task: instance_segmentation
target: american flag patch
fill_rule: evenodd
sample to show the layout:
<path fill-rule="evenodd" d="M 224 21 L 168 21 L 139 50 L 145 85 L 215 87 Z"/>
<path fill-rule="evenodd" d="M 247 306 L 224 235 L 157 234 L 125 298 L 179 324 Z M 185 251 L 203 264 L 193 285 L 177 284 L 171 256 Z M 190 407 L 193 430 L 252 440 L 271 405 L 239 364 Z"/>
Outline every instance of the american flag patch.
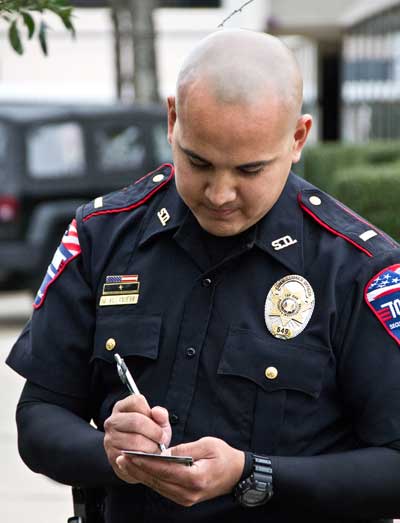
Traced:
<path fill-rule="evenodd" d="M 71 261 L 81 253 L 77 229 L 77 222 L 74 218 L 65 233 L 58 248 L 57 249 L 50 264 L 34 301 L 33 308 L 38 309 L 43 304 L 50 285 L 59 277 L 70 261 Z"/>
<path fill-rule="evenodd" d="M 137 282 L 138 280 L 138 275 L 110 275 L 106 277 L 106 283 L 130 283 Z"/>
<path fill-rule="evenodd" d="M 366 286 L 365 291 L 365 298 L 368 305 L 373 312 L 377 317 L 385 329 L 394 340 L 400 345 L 400 264 L 396 264 L 386 268 L 381 271 L 370 280 Z"/>

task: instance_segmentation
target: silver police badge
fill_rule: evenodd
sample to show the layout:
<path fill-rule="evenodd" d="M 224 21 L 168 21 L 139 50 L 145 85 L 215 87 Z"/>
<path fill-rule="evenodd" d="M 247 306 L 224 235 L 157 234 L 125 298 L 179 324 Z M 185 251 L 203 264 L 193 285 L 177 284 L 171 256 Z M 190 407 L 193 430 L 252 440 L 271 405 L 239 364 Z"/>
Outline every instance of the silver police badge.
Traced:
<path fill-rule="evenodd" d="M 268 329 L 274 337 L 287 340 L 296 336 L 302 332 L 308 323 L 313 313 L 315 302 L 314 292 L 310 284 L 305 278 L 299 275 L 288 275 L 275 283 L 270 290 L 267 296 L 265 304 L 265 321 Z"/>

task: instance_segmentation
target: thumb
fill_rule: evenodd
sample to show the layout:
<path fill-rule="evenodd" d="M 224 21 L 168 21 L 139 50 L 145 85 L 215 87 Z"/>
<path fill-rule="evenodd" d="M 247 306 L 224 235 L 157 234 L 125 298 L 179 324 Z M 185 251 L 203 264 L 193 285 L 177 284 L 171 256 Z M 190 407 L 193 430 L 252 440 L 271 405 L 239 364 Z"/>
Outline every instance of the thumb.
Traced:
<path fill-rule="evenodd" d="M 213 438 L 202 438 L 198 440 L 193 442 L 180 444 L 170 449 L 171 455 L 176 456 L 191 456 L 195 460 L 211 458 L 215 456 L 214 445 L 212 441 Z"/>
<path fill-rule="evenodd" d="M 169 415 L 167 409 L 157 406 L 151 409 L 151 416 L 154 421 L 163 429 L 163 435 L 162 440 L 158 443 L 163 443 L 167 448 L 171 440 L 172 435 L 172 431 L 171 426 L 169 420 Z"/>

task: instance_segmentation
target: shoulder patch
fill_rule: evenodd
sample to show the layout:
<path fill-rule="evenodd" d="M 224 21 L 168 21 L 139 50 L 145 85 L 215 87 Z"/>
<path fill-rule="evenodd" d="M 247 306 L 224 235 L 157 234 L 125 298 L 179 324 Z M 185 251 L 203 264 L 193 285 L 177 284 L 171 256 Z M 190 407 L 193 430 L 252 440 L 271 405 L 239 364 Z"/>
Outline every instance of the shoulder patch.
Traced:
<path fill-rule="evenodd" d="M 350 243 L 370 257 L 373 257 L 384 252 L 398 247 L 398 245 L 393 239 L 332 197 L 317 189 L 305 189 L 298 194 L 298 200 L 300 207 L 318 223 L 333 234 L 342 238 Z"/>
<path fill-rule="evenodd" d="M 60 244 L 57 249 L 49 266 L 34 301 L 33 306 L 36 309 L 40 308 L 43 304 L 48 290 L 51 285 L 62 273 L 70 262 L 74 259 L 81 253 L 81 249 L 78 236 L 76 219 L 73 219 L 63 236 Z"/>
<path fill-rule="evenodd" d="M 366 285 L 364 295 L 367 304 L 391 337 L 400 345 L 400 264 L 396 264 L 385 268 L 373 277 Z"/>
<path fill-rule="evenodd" d="M 82 220 L 86 221 L 95 216 L 106 214 L 124 212 L 129 211 L 143 204 L 168 183 L 174 177 L 174 167 L 170 164 L 164 164 L 156 170 L 151 172 L 128 187 L 104 196 L 99 196 L 85 206 L 83 210 Z"/>

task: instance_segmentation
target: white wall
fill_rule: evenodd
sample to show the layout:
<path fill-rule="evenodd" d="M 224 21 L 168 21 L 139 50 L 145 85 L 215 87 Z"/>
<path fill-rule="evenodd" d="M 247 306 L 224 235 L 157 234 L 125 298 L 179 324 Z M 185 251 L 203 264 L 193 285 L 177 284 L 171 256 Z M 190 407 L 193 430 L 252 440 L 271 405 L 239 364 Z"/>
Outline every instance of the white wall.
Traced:
<path fill-rule="evenodd" d="M 4 24 L 0 26 L 0 102 L 10 100 L 77 101 L 107 102 L 115 99 L 115 76 L 113 58 L 113 48 L 112 27 L 108 9 L 76 9 L 74 19 L 77 36 L 76 40 L 72 39 L 56 18 L 50 15 L 47 19 L 52 29 L 49 33 L 49 57 L 43 56 L 36 41 L 25 42 L 25 54 L 20 57 L 9 46 Z M 174 91 L 176 74 L 183 58 L 194 43 L 217 28 L 218 24 L 244 2 L 236 0 L 225 0 L 221 9 L 160 9 L 156 11 L 154 18 L 157 35 L 158 66 L 160 82 L 160 95 L 164 97 Z M 261 31 L 265 26 L 268 14 L 269 0 L 256 0 L 226 23 L 226 27 L 243 27 Z"/>
<path fill-rule="evenodd" d="M 24 40 L 25 52 L 21 57 L 10 48 L 3 24 L 0 39 L 0 100 L 69 100 L 108 101 L 114 98 L 115 94 L 113 62 L 113 54 L 111 24 L 106 10 L 102 9 L 84 10 L 80 9 L 75 12 L 74 23 L 78 34 L 74 41 L 54 16 L 47 17 L 50 27 L 48 40 L 49 54 L 46 58 L 42 53 L 36 40 L 28 41 Z"/>
<path fill-rule="evenodd" d="M 217 29 L 220 24 L 239 6 L 245 2 L 235 0 L 225 0 L 221 9 L 158 9 L 155 15 L 155 25 L 158 36 L 157 51 L 159 76 L 161 80 L 160 85 L 160 93 L 163 98 L 174 91 L 176 76 L 183 59 L 195 43 Z M 234 15 L 224 26 L 228 28 L 243 28 L 263 31 L 266 26 L 269 10 L 269 0 L 256 0 L 253 4 L 248 5 L 243 11 Z"/>

